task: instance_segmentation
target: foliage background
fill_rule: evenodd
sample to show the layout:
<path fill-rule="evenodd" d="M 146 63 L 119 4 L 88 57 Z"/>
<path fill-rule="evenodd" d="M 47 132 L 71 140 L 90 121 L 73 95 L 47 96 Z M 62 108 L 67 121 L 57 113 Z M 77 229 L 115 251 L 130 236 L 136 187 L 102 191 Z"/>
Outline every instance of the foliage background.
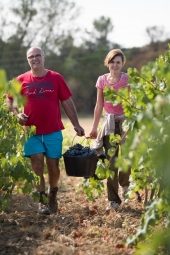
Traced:
<path fill-rule="evenodd" d="M 125 94 L 121 90 L 118 96 L 106 90 L 106 96 L 112 100 L 122 101 L 126 115 L 129 119 L 127 124 L 131 131 L 129 134 L 126 145 L 123 148 L 123 157 L 119 157 L 117 164 L 125 170 L 130 165 L 132 168 L 132 177 L 137 189 L 158 187 L 157 185 L 163 184 L 163 187 L 160 198 L 149 204 L 146 212 L 142 219 L 141 227 L 137 231 L 136 235 L 127 240 L 128 245 L 135 245 L 143 238 L 148 238 L 147 242 L 140 248 L 145 250 L 150 249 L 149 244 L 153 247 L 152 255 L 156 253 L 161 245 L 170 252 L 168 240 L 170 235 L 169 230 L 170 214 L 169 216 L 170 207 L 169 203 L 170 199 L 169 182 L 169 118 L 170 114 L 169 85 L 169 68 L 170 58 L 169 51 L 155 61 L 148 63 L 156 58 L 167 50 L 167 42 L 152 41 L 150 45 L 140 48 L 122 49 L 127 57 L 127 62 L 123 69 L 127 72 L 127 67 L 131 67 L 128 71 L 131 78 L 131 95 L 128 102 Z M 15 18 L 8 25 L 2 12 L 1 27 L 0 54 L 0 66 L 6 70 L 8 79 L 11 79 L 19 74 L 28 70 L 28 66 L 26 62 L 25 55 L 26 49 L 34 43 L 44 48 L 46 53 L 46 67 L 59 72 L 64 76 L 73 93 L 73 98 L 75 102 L 77 109 L 80 114 L 92 114 L 95 102 L 96 94 L 94 87 L 98 76 L 107 71 L 103 64 L 103 60 L 108 51 L 116 47 L 121 48 L 121 45 L 108 41 L 107 37 L 109 32 L 114 28 L 109 18 L 103 17 L 94 21 L 94 31 L 88 32 L 90 38 L 84 40 L 81 46 L 75 46 L 74 41 L 74 33 L 78 31 L 75 24 L 75 29 L 64 29 L 60 20 L 64 20 L 65 15 L 70 14 L 69 21 L 75 18 L 74 5 L 65 1 L 50 0 L 44 5 L 37 9 L 38 1 L 24 0 L 18 0 L 11 9 Z M 3 94 L 7 93 L 3 87 L 5 79 L 2 77 L 0 86 L 2 94 L 0 108 L 0 129 L 1 157 L 0 161 L 1 179 L 0 185 L 1 193 L 0 200 L 1 210 L 6 206 L 5 202 L 12 192 L 13 189 L 17 187 L 19 192 L 30 192 L 33 187 L 32 182 L 36 178 L 30 172 L 30 164 L 22 159 L 20 142 L 26 138 L 17 125 L 17 121 L 7 114 L 5 107 Z M 161 229 L 161 236 L 157 232 L 152 238 L 151 233 L 152 227 L 158 224 L 163 215 L 166 219 L 166 224 L 165 229 Z M 4 34 L 7 27 L 13 28 L 7 37 Z M 60 6 L 60 10 L 59 14 L 54 6 Z M 141 69 L 145 63 L 149 64 Z M 57 30 L 55 26 L 57 18 Z M 155 242 L 158 238 L 160 243 Z M 67 5 L 68 9 L 63 8 Z M 9 125 L 9 129 L 5 128 Z"/>
<path fill-rule="evenodd" d="M 88 115 L 92 116 L 96 98 L 96 91 L 95 86 L 98 76 L 109 71 L 104 67 L 103 62 L 106 55 L 112 48 L 121 48 L 124 52 L 127 58 L 127 62 L 123 69 L 126 73 L 128 67 L 135 68 L 140 71 L 141 67 L 150 61 L 154 61 L 159 55 L 164 53 L 167 49 L 167 45 L 170 40 L 168 39 L 164 42 L 159 41 L 160 30 L 158 27 L 148 28 L 148 34 L 150 37 L 150 44 L 139 48 L 135 47 L 130 49 L 124 48 L 113 41 L 108 41 L 108 34 L 114 30 L 114 25 L 108 17 L 101 17 L 93 22 L 93 29 L 90 31 L 84 30 L 84 38 L 81 38 L 81 44 L 77 46 L 75 38 L 79 36 L 80 29 L 76 21 L 76 17 L 81 14 L 74 2 L 66 0 L 16 0 L 13 4 L 7 11 L 4 7 L 4 2 L 0 3 L 1 18 L 0 23 L 0 67 L 6 70 L 8 79 L 12 79 L 20 74 L 29 70 L 29 67 L 26 58 L 26 50 L 33 45 L 38 45 L 44 49 L 46 56 L 46 68 L 59 72 L 63 75 L 70 88 L 73 93 L 73 99 L 76 105 L 78 113 L 83 116 Z"/>

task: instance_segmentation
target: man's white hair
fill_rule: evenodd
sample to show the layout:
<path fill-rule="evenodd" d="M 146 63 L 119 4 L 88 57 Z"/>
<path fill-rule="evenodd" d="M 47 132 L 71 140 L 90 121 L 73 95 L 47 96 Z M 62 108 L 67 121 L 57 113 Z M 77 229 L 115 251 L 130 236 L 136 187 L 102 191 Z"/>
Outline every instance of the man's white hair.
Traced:
<path fill-rule="evenodd" d="M 37 46 L 34 46 L 30 47 L 26 52 L 26 56 L 28 52 L 28 51 L 32 49 L 36 49 L 35 48 L 40 50 L 43 56 L 45 55 L 44 51 L 39 47 Z"/>

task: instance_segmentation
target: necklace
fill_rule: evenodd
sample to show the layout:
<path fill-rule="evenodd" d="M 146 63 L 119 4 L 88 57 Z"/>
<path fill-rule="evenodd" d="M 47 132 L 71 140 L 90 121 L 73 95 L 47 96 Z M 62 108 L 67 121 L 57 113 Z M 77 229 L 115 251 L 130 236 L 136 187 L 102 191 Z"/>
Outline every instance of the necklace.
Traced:
<path fill-rule="evenodd" d="M 34 79 L 39 82 L 44 80 L 46 77 L 48 72 L 49 71 L 45 69 L 45 73 L 46 72 L 44 76 L 34 76 L 31 71 L 30 74 L 32 77 Z"/>

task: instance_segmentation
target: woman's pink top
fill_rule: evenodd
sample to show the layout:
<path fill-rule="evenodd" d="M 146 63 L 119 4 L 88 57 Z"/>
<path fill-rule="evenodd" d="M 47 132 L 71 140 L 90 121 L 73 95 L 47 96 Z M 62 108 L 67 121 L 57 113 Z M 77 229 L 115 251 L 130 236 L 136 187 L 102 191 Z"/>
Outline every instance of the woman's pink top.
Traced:
<path fill-rule="evenodd" d="M 128 84 L 128 78 L 129 78 L 127 74 L 121 71 L 119 80 L 117 82 L 113 84 L 108 82 L 107 79 L 107 75 L 105 74 L 99 77 L 97 81 L 96 86 L 99 89 L 104 90 L 105 86 L 112 87 L 117 93 L 120 88 L 124 88 L 127 87 L 129 92 L 130 90 L 130 88 Z M 124 113 L 123 108 L 121 103 L 117 104 L 118 105 L 113 105 L 113 103 L 108 101 L 104 101 L 104 108 L 108 113 L 113 114 L 120 115 Z"/>

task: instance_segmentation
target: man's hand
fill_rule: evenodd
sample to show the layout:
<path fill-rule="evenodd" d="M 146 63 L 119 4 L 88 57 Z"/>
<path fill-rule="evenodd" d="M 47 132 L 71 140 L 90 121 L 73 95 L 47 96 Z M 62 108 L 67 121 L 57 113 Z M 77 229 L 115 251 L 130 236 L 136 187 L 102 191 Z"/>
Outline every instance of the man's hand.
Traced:
<path fill-rule="evenodd" d="M 21 126 L 25 125 L 28 119 L 28 116 L 27 115 L 23 113 L 18 113 L 20 114 L 17 114 L 18 119 L 19 117 L 19 121 L 18 121 L 20 125 L 23 125 Z"/>
<path fill-rule="evenodd" d="M 79 124 L 78 126 L 74 126 L 74 130 L 76 131 L 78 136 L 84 136 L 85 134 L 84 130 Z"/>
<path fill-rule="evenodd" d="M 78 136 L 84 136 L 85 134 L 84 129 L 80 126 L 77 115 L 76 109 L 73 102 L 71 98 L 68 99 L 63 101 L 61 101 L 61 103 L 63 108 L 66 114 L 70 120 L 73 126 L 75 131 L 76 131 Z"/>

